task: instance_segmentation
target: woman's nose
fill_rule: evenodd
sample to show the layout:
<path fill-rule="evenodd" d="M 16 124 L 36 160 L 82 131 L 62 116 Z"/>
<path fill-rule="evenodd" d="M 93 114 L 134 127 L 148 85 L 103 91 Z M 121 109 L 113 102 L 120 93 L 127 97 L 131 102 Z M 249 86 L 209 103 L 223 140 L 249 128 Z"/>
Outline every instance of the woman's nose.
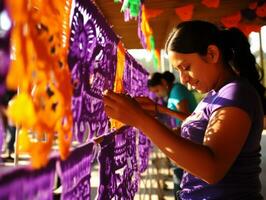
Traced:
<path fill-rule="evenodd" d="M 183 73 L 180 69 L 179 74 L 180 78 L 180 82 L 183 84 L 187 84 L 189 80 L 189 78 L 188 73 L 187 75 L 184 71 Z"/>

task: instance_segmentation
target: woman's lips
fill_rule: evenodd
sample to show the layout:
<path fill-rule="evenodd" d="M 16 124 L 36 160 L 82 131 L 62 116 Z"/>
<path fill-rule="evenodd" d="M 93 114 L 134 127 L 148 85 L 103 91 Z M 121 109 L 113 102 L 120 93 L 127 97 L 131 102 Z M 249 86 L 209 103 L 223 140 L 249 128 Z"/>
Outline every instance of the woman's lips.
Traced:
<path fill-rule="evenodd" d="M 196 89 L 199 82 L 200 81 L 198 81 L 194 82 L 193 84 L 191 83 L 188 84 L 190 85 L 192 89 Z"/>

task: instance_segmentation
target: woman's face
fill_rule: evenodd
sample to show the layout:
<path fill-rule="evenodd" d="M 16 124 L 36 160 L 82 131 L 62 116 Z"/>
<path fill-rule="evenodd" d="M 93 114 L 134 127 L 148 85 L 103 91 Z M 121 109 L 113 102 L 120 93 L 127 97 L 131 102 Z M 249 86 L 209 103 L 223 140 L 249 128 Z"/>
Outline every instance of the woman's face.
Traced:
<path fill-rule="evenodd" d="M 148 87 L 150 88 L 148 89 L 158 97 L 166 97 L 168 94 L 167 85 L 163 83 L 160 84 L 155 86 Z"/>
<path fill-rule="evenodd" d="M 188 84 L 194 89 L 202 93 L 205 93 L 215 88 L 215 84 L 216 84 L 218 79 L 219 73 L 216 60 L 214 61 L 211 55 L 201 56 L 199 54 L 195 53 L 186 54 L 174 52 L 175 51 L 169 51 L 168 56 L 169 54 L 169 59 L 174 69 L 176 69 L 179 73 L 180 79 L 182 84 Z"/>

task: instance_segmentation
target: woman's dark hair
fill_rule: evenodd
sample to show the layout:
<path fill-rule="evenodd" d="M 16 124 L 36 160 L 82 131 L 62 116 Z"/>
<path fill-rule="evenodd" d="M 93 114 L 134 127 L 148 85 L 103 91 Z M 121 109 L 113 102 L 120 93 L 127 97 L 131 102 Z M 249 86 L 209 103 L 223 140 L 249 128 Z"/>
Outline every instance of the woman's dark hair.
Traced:
<path fill-rule="evenodd" d="M 253 55 L 250 50 L 250 45 L 247 38 L 239 29 L 235 28 L 225 29 L 221 30 L 215 25 L 211 23 L 203 21 L 196 20 L 194 21 L 186 21 L 179 24 L 174 29 L 170 34 L 165 47 L 166 51 L 170 50 L 181 53 L 197 53 L 202 56 L 206 55 L 208 46 L 211 45 L 216 45 L 221 52 L 222 58 L 225 65 L 230 66 L 239 76 L 244 77 L 249 81 L 258 92 L 262 100 L 263 105 L 265 114 L 266 108 L 266 102 L 264 94 L 265 92 L 265 87 L 260 83 L 263 78 L 263 70 L 259 68 Z"/>
<path fill-rule="evenodd" d="M 159 72 L 154 73 L 148 81 L 148 87 L 153 87 L 161 84 L 163 79 L 166 81 L 169 86 L 173 85 L 174 81 L 175 81 L 175 77 L 174 74 L 168 71 L 163 72 L 165 73 L 157 73 Z"/>

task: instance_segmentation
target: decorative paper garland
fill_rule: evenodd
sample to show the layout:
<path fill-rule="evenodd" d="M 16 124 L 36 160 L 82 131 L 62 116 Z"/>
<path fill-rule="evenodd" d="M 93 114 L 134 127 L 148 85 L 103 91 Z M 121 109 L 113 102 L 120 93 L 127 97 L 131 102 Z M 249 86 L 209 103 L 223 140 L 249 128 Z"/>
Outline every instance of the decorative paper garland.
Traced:
<path fill-rule="evenodd" d="M 120 41 L 117 46 L 117 63 L 115 76 L 114 87 L 114 92 L 118 93 L 122 93 L 124 92 L 123 81 L 123 77 L 125 69 L 125 50 L 121 41 Z M 111 124 L 111 129 L 116 129 L 116 130 L 122 127 L 123 125 L 122 123 L 116 120 L 112 119 L 110 120 Z"/>
<path fill-rule="evenodd" d="M 11 35 L 12 57 L 10 69 L 7 79 L 7 86 L 12 89 L 18 89 L 20 93 L 10 101 L 7 112 L 8 116 L 21 130 L 21 141 L 18 141 L 21 148 L 30 154 L 33 167 L 39 168 L 47 163 L 49 154 L 52 146 L 55 133 L 57 133 L 61 158 L 66 160 L 72 138 L 72 119 L 71 104 L 72 88 L 67 61 L 67 56 L 69 33 L 69 17 L 71 5 L 71 0 L 60 0 L 55 2 L 51 0 L 47 1 L 40 0 L 31 1 L 23 0 L 21 1 L 7 1 L 7 6 L 14 24 Z M 30 136 L 35 138 L 35 142 Z"/>

